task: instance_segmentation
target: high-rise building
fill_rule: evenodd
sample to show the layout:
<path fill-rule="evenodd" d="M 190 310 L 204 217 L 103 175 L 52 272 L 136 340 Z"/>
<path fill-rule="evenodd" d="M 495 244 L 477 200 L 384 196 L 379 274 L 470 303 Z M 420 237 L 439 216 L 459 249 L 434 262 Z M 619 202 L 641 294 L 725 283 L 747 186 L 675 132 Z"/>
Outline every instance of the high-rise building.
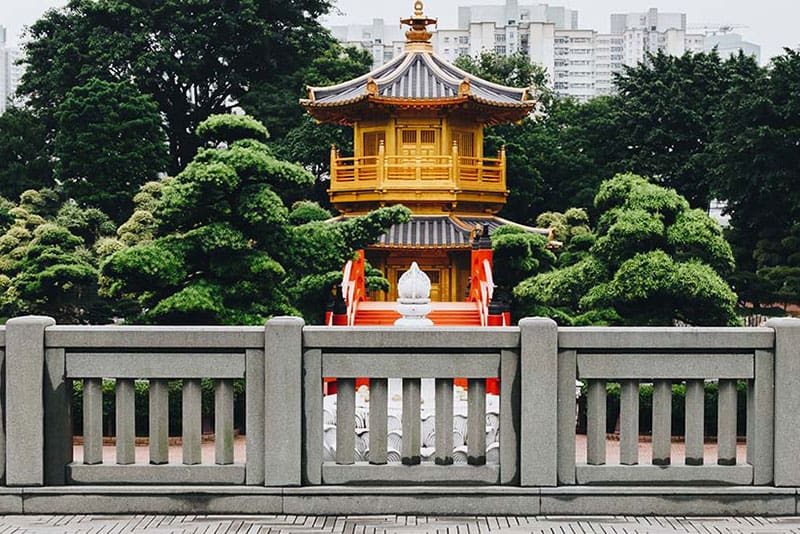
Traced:
<path fill-rule="evenodd" d="M 623 61 L 625 65 L 634 66 L 646 60 L 647 54 L 654 54 L 662 52 L 668 55 L 682 55 L 686 52 L 704 52 L 705 35 L 687 33 L 686 14 L 682 13 L 661 13 L 654 7 L 645 12 L 621 14 L 611 14 L 611 35 L 621 35 L 623 39 L 624 56 Z"/>
<path fill-rule="evenodd" d="M 452 62 L 461 55 L 476 55 L 484 51 L 493 51 L 502 55 L 512 55 L 518 52 L 527 53 L 531 44 L 530 27 L 541 23 L 552 24 L 557 30 L 578 29 L 578 12 L 563 7 L 544 4 L 521 5 L 515 0 L 507 0 L 504 5 L 483 5 L 459 7 L 459 23 L 457 29 L 439 29 L 435 31 L 432 42 L 437 53 Z M 373 57 L 373 65 L 377 67 L 402 54 L 404 49 L 404 37 L 398 26 L 393 24 L 387 25 L 383 19 L 374 19 L 372 24 L 357 24 L 328 26 L 335 38 L 345 44 L 359 47 L 370 52 Z"/>
<path fill-rule="evenodd" d="M 487 50 L 507 57 L 520 52 L 547 70 L 552 88 L 557 94 L 585 101 L 595 96 L 608 95 L 614 92 L 614 74 L 622 72 L 624 66 L 634 66 L 646 60 L 648 54 L 662 53 L 679 56 L 687 52 L 705 52 L 716 47 L 723 56 L 743 50 L 747 54 L 760 55 L 759 46 L 744 41 L 736 34 L 710 35 L 688 32 L 686 13 L 663 13 L 654 8 L 642 13 L 611 14 L 611 33 L 602 34 L 592 29 L 578 29 L 578 11 L 546 4 L 520 5 L 517 0 L 506 0 L 505 5 L 482 5 L 459 7 L 459 23 L 456 29 L 440 28 L 433 32 L 432 44 L 437 53 L 451 63 L 463 55 L 475 56 Z M 344 43 L 361 47 L 371 52 L 375 68 L 404 52 L 404 37 L 397 26 L 384 24 L 383 19 L 375 19 L 371 25 L 333 26 L 332 33 Z"/>
<path fill-rule="evenodd" d="M 507 0 L 504 5 L 480 5 L 459 7 L 459 29 L 468 30 L 472 24 L 491 22 L 498 28 L 519 25 L 531 22 L 547 22 L 555 24 L 557 29 L 578 29 L 578 12 L 567 8 L 545 4 L 520 5 L 516 0 Z"/>
<path fill-rule="evenodd" d="M 620 34 L 631 29 L 642 29 L 652 32 L 662 33 L 670 29 L 686 29 L 686 14 L 680 13 L 666 13 L 660 12 L 655 8 L 651 8 L 646 12 L 638 13 L 616 14 L 611 14 L 611 34 Z"/>
<path fill-rule="evenodd" d="M 736 33 L 713 33 L 705 37 L 704 42 L 704 48 L 706 52 L 710 52 L 715 49 L 723 59 L 734 55 L 738 55 L 740 51 L 746 55 L 754 56 L 759 63 L 761 56 L 761 49 L 759 45 L 743 40 L 742 36 Z"/>
<path fill-rule="evenodd" d="M 404 52 L 405 38 L 399 26 L 395 24 L 387 25 L 382 18 L 376 18 L 369 24 L 357 24 L 329 26 L 329 30 L 336 39 L 347 46 L 352 46 L 366 50 L 373 56 L 373 67 L 380 66 Z"/>
<path fill-rule="evenodd" d="M 22 57 L 21 52 L 18 48 L 8 47 L 6 39 L 7 35 L 6 27 L 0 26 L 0 114 L 5 112 L 9 104 L 13 102 L 18 85 L 23 72 L 23 67 L 17 63 Z"/>

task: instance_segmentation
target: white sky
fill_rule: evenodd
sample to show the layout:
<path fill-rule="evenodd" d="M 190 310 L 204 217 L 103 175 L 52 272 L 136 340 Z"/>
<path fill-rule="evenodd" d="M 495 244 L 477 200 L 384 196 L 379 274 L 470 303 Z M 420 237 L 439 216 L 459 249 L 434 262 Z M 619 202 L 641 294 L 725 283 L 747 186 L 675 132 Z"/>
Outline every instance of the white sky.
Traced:
<path fill-rule="evenodd" d="M 800 0 L 549 0 L 549 4 L 565 6 L 579 11 L 579 23 L 581 28 L 589 28 L 604 32 L 609 31 L 609 15 L 613 12 L 635 12 L 654 7 L 666 12 L 687 12 L 689 24 L 740 24 L 748 27 L 736 30 L 746 39 L 760 45 L 762 49 L 762 61 L 779 54 L 785 46 L 800 47 Z M 329 18 L 333 24 L 362 23 L 370 22 L 374 18 L 383 18 L 389 23 L 411 14 L 413 10 L 413 0 L 337 0 L 337 6 L 341 14 Z M 0 25 L 7 27 L 9 44 L 14 45 L 23 26 L 31 24 L 50 7 L 62 7 L 68 0 L 0 0 Z M 458 5 L 481 4 L 503 4 L 504 0 L 426 0 L 425 5 L 426 15 L 439 18 L 441 27 L 455 27 L 457 23 L 457 9 Z M 520 0 L 520 4 L 543 3 L 547 0 Z"/>

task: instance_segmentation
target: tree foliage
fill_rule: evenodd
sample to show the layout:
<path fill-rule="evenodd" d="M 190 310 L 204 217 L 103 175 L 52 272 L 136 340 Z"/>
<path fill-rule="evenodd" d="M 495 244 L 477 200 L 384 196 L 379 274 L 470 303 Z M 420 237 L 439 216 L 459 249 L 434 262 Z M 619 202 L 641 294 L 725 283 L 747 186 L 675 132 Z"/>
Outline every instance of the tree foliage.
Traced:
<path fill-rule="evenodd" d="M 502 125 L 488 128 L 485 134 L 485 154 L 493 154 L 502 146 L 506 147 L 508 184 L 510 192 L 508 201 L 502 213 L 505 217 L 526 224 L 533 224 L 538 215 L 546 211 L 564 211 L 573 206 L 589 208 L 600 182 L 614 174 L 621 150 L 617 137 L 618 100 L 611 98 L 596 98 L 585 104 L 580 104 L 572 100 L 556 98 L 545 88 L 546 72 L 534 66 L 523 55 L 508 58 L 487 51 L 476 57 L 462 56 L 455 64 L 471 73 L 493 82 L 511 86 L 532 88 L 532 93 L 540 102 L 538 112 L 517 124 Z"/>
<path fill-rule="evenodd" d="M 94 245 L 114 232 L 115 228 L 110 219 L 97 209 L 84 209 L 69 201 L 59 206 L 58 196 L 50 190 L 27 190 L 21 196 L 17 205 L 4 200 L 0 202 L 10 216 L 10 222 L 3 229 L 0 245 L 0 312 L 5 317 L 28 314 L 48 315 L 65 324 L 108 322 L 111 316 L 110 306 L 98 295 L 97 278 L 98 257 Z"/>
<path fill-rule="evenodd" d="M 721 101 L 719 117 L 716 124 L 717 140 L 713 148 L 715 169 L 714 180 L 722 198 L 727 198 L 732 227 L 729 234 L 740 268 L 735 277 L 735 284 L 744 300 L 757 306 L 762 303 L 800 303 L 800 293 L 797 282 L 797 270 L 800 266 L 800 193 L 797 186 L 800 181 L 800 81 L 800 53 L 787 49 L 784 54 L 775 58 L 768 70 L 759 68 L 753 61 L 746 58 L 737 58 L 741 66 L 729 90 Z"/>
<path fill-rule="evenodd" d="M 316 179 L 312 187 L 303 192 L 302 196 L 327 206 L 330 168 L 330 149 L 333 144 L 344 154 L 353 154 L 353 131 L 351 127 L 335 124 L 319 124 L 307 114 L 299 103 L 299 99 L 307 97 L 307 86 L 328 86 L 356 78 L 368 72 L 372 65 L 372 57 L 366 51 L 333 43 L 307 66 L 280 83 L 266 83 L 255 87 L 243 97 L 242 104 L 245 109 L 264 123 L 275 136 L 272 145 L 278 158 L 302 164 Z"/>
<path fill-rule="evenodd" d="M 311 320 L 322 313 L 329 289 L 346 260 L 396 222 L 406 219 L 409 211 L 401 207 L 385 209 L 338 224 L 324 223 L 322 209 L 309 204 L 296 205 L 291 212 L 284 200 L 294 188 L 306 186 L 314 180 L 302 167 L 276 159 L 268 147 L 258 140 L 264 138 L 263 126 L 249 118 L 213 117 L 199 126 L 204 137 L 215 140 L 211 147 L 201 148 L 193 161 L 175 178 L 159 184 L 147 184 L 137 198 L 139 208 L 128 222 L 120 227 L 119 240 L 124 246 L 105 261 L 101 271 L 101 290 L 107 297 L 135 302 L 139 311 L 133 320 L 151 323 L 188 324 L 259 324 L 274 314 L 299 314 Z M 245 132 L 249 128 L 252 133 L 250 139 Z"/>
<path fill-rule="evenodd" d="M 112 83 L 93 78 L 86 85 L 75 87 L 69 91 L 55 114 L 58 125 L 58 133 L 55 138 L 54 151 L 56 159 L 55 174 L 65 194 L 85 205 L 97 207 L 110 214 L 119 222 L 124 221 L 130 214 L 133 196 L 141 185 L 156 178 L 157 174 L 166 169 L 167 157 L 165 140 L 157 107 L 150 97 L 140 94 L 134 86 L 127 82 Z"/>
<path fill-rule="evenodd" d="M 94 77 L 110 82 L 133 81 L 141 92 L 152 97 L 164 115 L 170 150 L 172 172 L 177 172 L 191 160 L 197 145 L 195 128 L 210 115 L 228 111 L 253 87 L 266 83 L 279 87 L 329 46 L 332 39 L 316 20 L 331 8 L 329 0 L 301 0 L 289 3 L 273 0 L 239 0 L 228 2 L 209 2 L 205 0 L 166 0 L 157 2 L 132 0 L 71 0 L 64 8 L 51 10 L 29 28 L 25 59 L 28 64 L 20 89 L 35 109 L 45 113 L 58 108 L 72 88 L 84 85 Z"/>
<path fill-rule="evenodd" d="M 707 148 L 713 140 L 713 130 L 720 101 L 738 65 L 735 60 L 723 60 L 715 51 L 710 53 L 687 53 L 682 56 L 671 56 L 661 52 L 648 56 L 647 61 L 634 67 L 627 67 L 615 80 L 623 106 L 619 110 L 619 137 L 627 150 L 621 166 L 633 172 L 651 177 L 660 185 L 675 189 L 689 200 L 693 207 L 706 208 L 713 192 L 709 177 L 712 171 L 712 162 Z"/>
<path fill-rule="evenodd" d="M 736 296 L 724 279 L 734 268 L 732 251 L 723 237 L 721 228 L 702 211 L 690 209 L 688 201 L 673 191 L 655 185 L 636 175 L 620 175 L 602 184 L 595 200 L 595 207 L 602 212 L 597 226 L 596 239 L 592 240 L 581 229 L 571 235 L 567 247 L 581 248 L 592 242 L 590 248 L 561 269 L 533 276 L 521 282 L 514 290 L 523 311 L 549 314 L 566 323 L 583 324 L 588 322 L 663 325 L 671 325 L 676 319 L 697 325 L 728 325 L 739 324 L 735 312 Z M 574 213 L 573 218 L 585 222 Z"/>
<path fill-rule="evenodd" d="M 528 57 L 520 52 L 509 56 L 501 55 L 491 51 L 484 51 L 475 56 L 462 55 L 453 63 L 459 68 L 483 79 L 496 83 L 513 87 L 530 88 L 535 95 L 540 95 L 547 92 L 547 73 L 545 69 L 536 63 L 532 63 Z"/>
<path fill-rule="evenodd" d="M 42 119 L 29 109 L 12 107 L 0 116 L 0 195 L 8 199 L 15 199 L 26 190 L 36 190 L 54 187 L 53 172 L 47 145 L 47 128 Z"/>

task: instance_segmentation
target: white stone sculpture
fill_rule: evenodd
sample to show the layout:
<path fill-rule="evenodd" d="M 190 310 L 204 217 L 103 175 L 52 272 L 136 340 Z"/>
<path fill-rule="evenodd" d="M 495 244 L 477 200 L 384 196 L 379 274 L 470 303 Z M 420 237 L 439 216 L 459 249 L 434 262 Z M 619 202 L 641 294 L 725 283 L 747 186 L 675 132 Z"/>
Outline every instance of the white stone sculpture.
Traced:
<path fill-rule="evenodd" d="M 402 275 L 398 283 L 398 299 L 397 310 L 402 317 L 394 322 L 395 326 L 412 327 L 418 327 L 433 326 L 433 322 L 425 316 L 433 310 L 430 304 L 431 281 L 428 277 L 419 267 L 417 263 L 413 262 L 410 269 Z"/>

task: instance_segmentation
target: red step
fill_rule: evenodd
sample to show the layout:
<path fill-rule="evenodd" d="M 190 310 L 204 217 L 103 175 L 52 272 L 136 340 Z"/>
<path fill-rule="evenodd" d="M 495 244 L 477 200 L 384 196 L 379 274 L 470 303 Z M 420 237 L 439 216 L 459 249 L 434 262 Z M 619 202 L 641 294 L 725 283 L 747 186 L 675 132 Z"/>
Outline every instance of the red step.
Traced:
<path fill-rule="evenodd" d="M 438 326 L 481 326 L 480 315 L 477 305 L 472 302 L 432 302 L 433 311 L 427 316 Z M 368 301 L 359 303 L 355 319 L 355 326 L 366 326 L 393 325 L 400 316 L 396 309 L 396 302 L 374 302 Z"/>

